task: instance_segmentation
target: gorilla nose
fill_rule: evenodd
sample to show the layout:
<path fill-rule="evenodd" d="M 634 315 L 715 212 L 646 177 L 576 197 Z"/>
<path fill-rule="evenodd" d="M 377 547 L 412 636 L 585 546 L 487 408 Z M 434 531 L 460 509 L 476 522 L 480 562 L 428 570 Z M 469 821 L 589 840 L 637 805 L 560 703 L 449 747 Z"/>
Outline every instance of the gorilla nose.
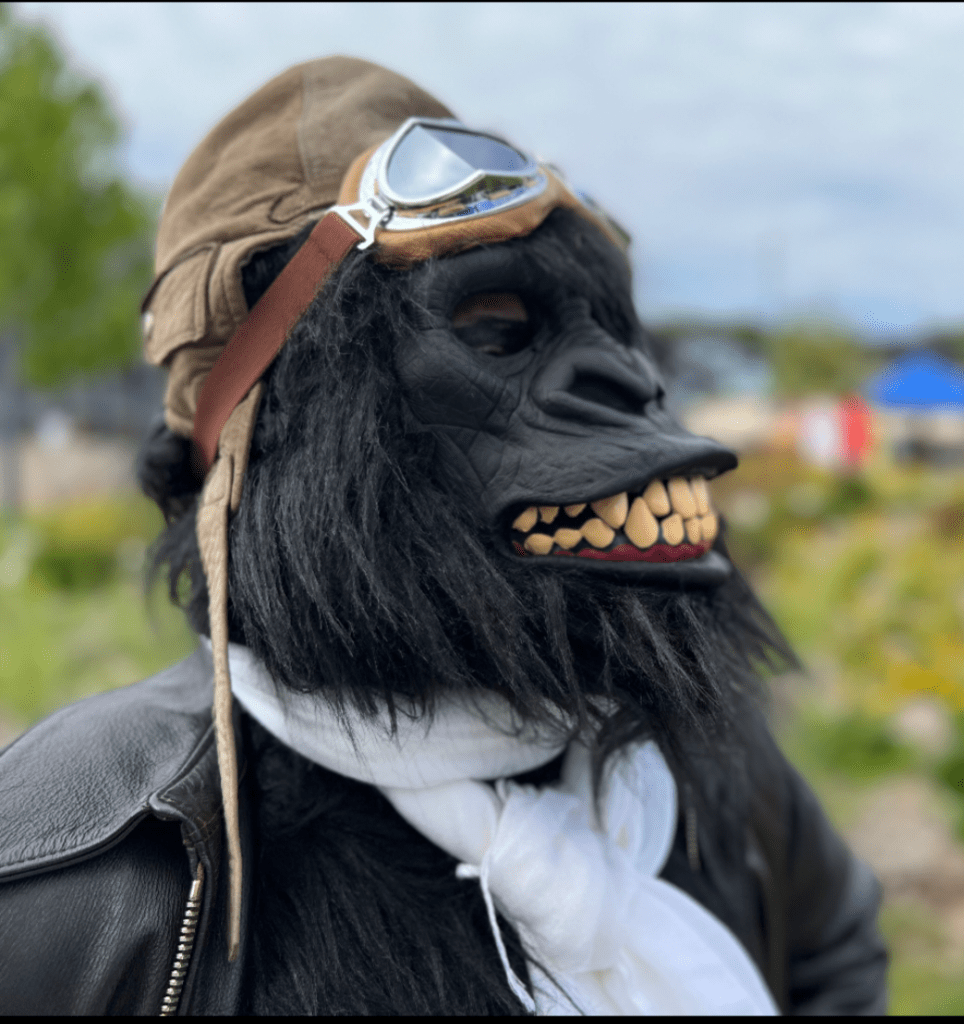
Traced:
<path fill-rule="evenodd" d="M 596 346 L 587 346 L 558 355 L 536 380 L 533 397 L 539 406 L 554 417 L 625 426 L 628 417 L 644 417 L 652 403 L 660 403 L 664 396 L 664 390 L 656 372 L 641 352 L 624 349 L 618 352 Z"/>

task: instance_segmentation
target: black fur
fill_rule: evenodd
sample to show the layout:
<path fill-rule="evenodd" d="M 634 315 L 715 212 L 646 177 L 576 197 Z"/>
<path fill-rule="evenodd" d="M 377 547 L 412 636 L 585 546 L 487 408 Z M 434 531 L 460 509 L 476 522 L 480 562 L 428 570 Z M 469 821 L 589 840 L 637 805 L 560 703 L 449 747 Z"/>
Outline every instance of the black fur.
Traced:
<path fill-rule="evenodd" d="M 371 713 L 378 697 L 393 707 L 401 697 L 430 714 L 436 697 L 447 690 L 499 690 L 528 718 L 544 716 L 545 698 L 581 726 L 599 727 L 596 768 L 627 742 L 655 737 L 679 780 L 691 785 L 700 810 L 723 822 L 734 851 L 741 850 L 747 803 L 756 775 L 771 770 L 763 757 L 760 668 L 794 657 L 740 574 L 716 590 L 688 593 L 653 591 L 575 574 L 536 573 L 490 549 L 474 513 L 438 478 L 434 437 L 411 415 L 393 369 L 394 348 L 416 320 L 408 274 L 386 269 L 356 253 L 349 257 L 311 307 L 267 374 L 241 506 L 230 525 L 230 634 L 264 661 L 281 690 L 324 690 L 341 708 Z M 254 1012 L 431 1012 L 507 1012 L 517 1005 L 504 982 L 476 888 L 454 880 L 452 861 L 407 827 L 376 792 L 306 763 L 262 736 L 254 743 L 261 851 L 256 946 L 265 981 L 251 997 Z M 184 604 L 194 629 L 207 633 L 207 595 L 196 546 L 186 443 L 159 427 L 144 449 L 140 469 L 143 488 L 160 504 L 169 525 L 155 547 L 155 572 L 166 563 L 173 600 L 184 573 L 192 583 Z M 505 244 L 525 247 L 550 267 L 574 215 L 557 210 L 533 236 Z M 254 260 L 244 271 L 249 303 L 256 300 L 300 243 L 296 240 Z M 366 952 L 379 967 L 336 954 L 339 948 Z M 591 697 L 609 698 L 616 710 L 603 714 Z M 606 261 L 586 259 L 587 273 Z"/>
<path fill-rule="evenodd" d="M 251 977 L 245 995 L 249 1014 L 322 1014 L 435 1015 L 441 1007 L 460 1014 L 518 1014 L 523 1009 L 508 987 L 491 933 L 478 884 L 455 878 L 456 861 L 401 820 L 378 790 L 315 766 L 277 742 L 256 723 L 246 718 L 247 748 L 254 756 L 254 794 L 260 841 L 259 862 L 254 866 L 256 890 Z M 517 975 L 527 976 L 516 933 L 503 921 L 501 931 Z"/>

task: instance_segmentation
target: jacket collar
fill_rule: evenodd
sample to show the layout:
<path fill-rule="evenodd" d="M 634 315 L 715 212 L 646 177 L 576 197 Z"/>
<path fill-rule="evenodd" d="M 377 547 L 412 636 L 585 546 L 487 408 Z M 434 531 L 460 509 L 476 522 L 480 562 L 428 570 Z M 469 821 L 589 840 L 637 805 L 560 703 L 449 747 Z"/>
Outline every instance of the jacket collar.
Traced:
<path fill-rule="evenodd" d="M 0 754 L 0 880 L 24 876 L 86 859 L 116 844 L 148 814 L 181 822 L 186 839 L 197 849 L 220 837 L 221 805 L 211 714 L 213 668 L 209 654 L 200 647 L 193 655 L 157 675 L 132 686 L 86 699 L 57 711 L 17 739 Z"/>

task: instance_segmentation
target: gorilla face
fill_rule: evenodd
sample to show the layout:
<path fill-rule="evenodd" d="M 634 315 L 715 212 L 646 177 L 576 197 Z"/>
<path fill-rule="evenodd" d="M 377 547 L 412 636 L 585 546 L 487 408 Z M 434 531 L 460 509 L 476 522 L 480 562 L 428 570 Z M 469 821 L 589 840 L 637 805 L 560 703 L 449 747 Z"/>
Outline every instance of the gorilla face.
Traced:
<path fill-rule="evenodd" d="M 480 512 L 492 546 L 507 558 L 525 558 L 551 568 L 621 576 L 645 585 L 711 585 L 723 582 L 732 569 L 724 554 L 711 550 L 718 523 L 709 502 L 706 480 L 736 465 L 735 455 L 715 442 L 688 434 L 665 411 L 663 386 L 633 308 L 627 263 L 611 245 L 587 237 L 594 229 L 576 224 L 570 239 L 573 251 L 537 260 L 523 242 L 477 249 L 419 268 L 412 279 L 418 302 L 417 331 L 400 340 L 395 368 L 413 413 L 439 440 L 440 470 Z"/>

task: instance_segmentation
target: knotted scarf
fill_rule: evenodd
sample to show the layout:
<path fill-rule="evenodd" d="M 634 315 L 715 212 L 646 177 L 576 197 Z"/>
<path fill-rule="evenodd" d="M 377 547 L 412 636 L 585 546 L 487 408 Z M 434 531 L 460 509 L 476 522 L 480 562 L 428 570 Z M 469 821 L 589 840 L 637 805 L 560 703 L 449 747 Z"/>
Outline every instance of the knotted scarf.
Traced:
<path fill-rule="evenodd" d="M 328 769 L 378 787 L 405 820 L 458 861 L 458 877 L 479 880 L 508 983 L 527 1010 L 540 1014 L 776 1014 L 776 1005 L 754 962 L 726 926 L 683 891 L 657 877 L 669 854 L 677 826 L 676 784 L 656 744 L 650 741 L 623 752 L 608 769 L 598 802 L 593 799 L 589 748 L 551 729 L 523 728 L 508 705 L 494 694 L 474 702 L 452 698 L 429 720 L 398 715 L 393 733 L 387 712 L 372 720 L 353 715 L 349 722 L 318 694 L 286 694 L 283 702 L 269 674 L 246 647 L 229 645 L 231 688 L 243 707 L 281 742 Z M 531 992 L 511 970 L 500 932 L 496 909 L 516 928 L 526 952 Z M 514 782 L 509 778 L 549 762 L 565 750 L 560 781 L 542 788 Z"/>

